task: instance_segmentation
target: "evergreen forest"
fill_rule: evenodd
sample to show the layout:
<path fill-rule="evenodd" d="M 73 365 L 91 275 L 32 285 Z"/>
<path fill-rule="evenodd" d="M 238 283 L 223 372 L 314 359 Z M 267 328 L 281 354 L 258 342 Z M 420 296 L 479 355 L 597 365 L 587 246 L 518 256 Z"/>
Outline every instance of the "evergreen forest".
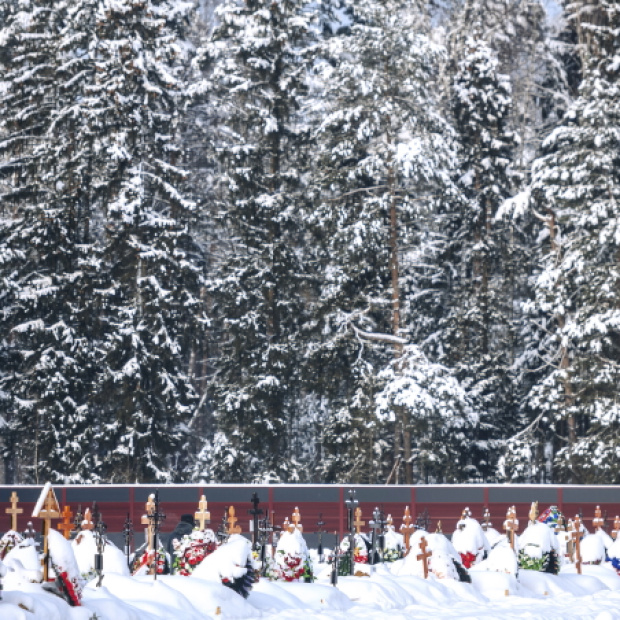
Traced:
<path fill-rule="evenodd" d="M 331 482 L 393 484 L 474 482 L 620 483 L 620 167 L 620 2 L 609 0 L 200 0 L 0 0 L 0 477 L 4 483 Z"/>

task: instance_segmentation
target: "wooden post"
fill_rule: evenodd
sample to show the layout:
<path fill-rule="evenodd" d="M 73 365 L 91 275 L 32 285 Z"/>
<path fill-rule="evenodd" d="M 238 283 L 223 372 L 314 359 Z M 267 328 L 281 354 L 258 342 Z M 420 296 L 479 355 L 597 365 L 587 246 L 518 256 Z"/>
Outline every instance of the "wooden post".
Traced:
<path fill-rule="evenodd" d="M 620 516 L 616 516 L 614 522 L 613 531 L 612 529 L 611 535 L 614 540 L 616 540 L 620 531 Z"/>
<path fill-rule="evenodd" d="M 595 532 L 600 530 L 602 529 L 604 525 L 604 521 L 600 507 L 601 506 L 597 506 L 595 512 L 595 516 L 592 521 L 592 522 Z"/>
<path fill-rule="evenodd" d="M 154 496 L 151 493 L 145 506 L 147 512 L 141 518 L 141 524 L 146 525 L 147 533 L 146 535 L 147 539 L 147 552 L 150 552 L 154 550 L 154 534 L 153 519 L 149 518 L 155 510 Z M 85 514 L 85 521 L 88 514 L 90 510 L 86 509 Z"/>
<path fill-rule="evenodd" d="M 235 510 L 234 506 L 230 506 L 228 510 L 228 516 L 227 520 L 228 526 L 228 535 L 237 534 L 241 534 L 242 530 L 240 526 L 235 525 L 238 520 L 235 515 Z"/>
<path fill-rule="evenodd" d="M 422 560 L 423 564 L 424 578 L 427 579 L 428 577 L 428 558 L 433 555 L 431 550 L 427 551 L 427 542 L 425 537 L 421 537 L 419 545 L 422 552 L 415 557 L 418 561 Z"/>
<path fill-rule="evenodd" d="M 288 516 L 286 516 L 284 521 L 281 527 L 281 531 L 283 532 L 287 532 L 292 533 L 294 530 L 294 525 L 290 523 Z"/>
<path fill-rule="evenodd" d="M 575 529 L 572 534 L 574 542 L 575 562 L 576 569 L 578 574 L 582 574 L 581 567 L 581 552 L 580 548 L 581 532 L 581 520 L 578 514 L 575 518 Z"/>
<path fill-rule="evenodd" d="M 301 532 L 303 531 L 303 527 L 301 524 L 301 518 L 300 514 L 299 509 L 300 508 L 296 507 L 294 512 L 292 513 L 293 529 L 296 529 Z"/>
<path fill-rule="evenodd" d="M 204 531 L 205 527 L 210 521 L 210 512 L 206 510 L 207 508 L 207 503 L 205 495 L 203 494 L 199 502 L 198 506 L 199 510 L 195 512 L 194 516 L 199 525 L 200 531 Z"/>
<path fill-rule="evenodd" d="M 491 525 L 490 520 L 491 517 L 490 512 L 488 507 L 485 507 L 484 510 L 483 514 L 483 518 L 484 520 L 482 525 L 482 529 L 486 532 Z"/>
<path fill-rule="evenodd" d="M 534 523 L 537 521 L 539 514 L 539 510 L 538 501 L 534 502 L 532 502 L 531 507 L 529 514 L 530 523 Z"/>
<path fill-rule="evenodd" d="M 409 554 L 410 544 L 410 535 L 415 531 L 415 527 L 412 523 L 409 506 L 406 506 L 403 518 L 403 523 L 401 526 L 401 531 L 403 535 L 405 544 L 405 555 Z"/>
<path fill-rule="evenodd" d="M 95 526 L 92 520 L 92 516 L 90 508 L 86 508 L 85 511 L 83 520 L 81 526 L 81 530 L 88 530 L 93 531 Z"/>
<path fill-rule="evenodd" d="M 17 515 L 23 513 L 23 508 L 17 508 L 17 504 L 19 500 L 17 493 L 13 491 L 10 498 L 11 508 L 5 509 L 5 513 L 11 515 L 11 529 L 16 532 L 18 527 L 17 520 Z"/>
<path fill-rule="evenodd" d="M 355 529 L 357 534 L 360 534 L 362 526 L 366 525 L 365 521 L 361 521 L 362 512 L 361 508 L 357 507 L 355 511 L 355 518 L 354 523 Z"/>
<path fill-rule="evenodd" d="M 62 532 L 66 540 L 70 538 L 72 530 L 74 529 L 74 525 L 72 521 L 73 514 L 69 506 L 66 504 L 61 515 L 63 520 L 57 527 L 58 530 Z"/>
<path fill-rule="evenodd" d="M 443 534 L 442 533 L 442 527 L 441 520 L 438 520 L 435 533 Z"/>

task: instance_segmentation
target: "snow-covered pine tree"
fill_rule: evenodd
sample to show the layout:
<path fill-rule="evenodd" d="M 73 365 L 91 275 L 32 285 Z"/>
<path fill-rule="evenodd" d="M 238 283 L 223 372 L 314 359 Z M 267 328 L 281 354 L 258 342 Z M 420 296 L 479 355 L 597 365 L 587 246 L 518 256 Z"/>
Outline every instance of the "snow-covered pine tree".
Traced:
<path fill-rule="evenodd" d="M 96 76 L 87 93 L 96 156 L 93 161 L 94 201 L 105 218 L 102 261 L 110 278 L 107 286 L 98 290 L 96 303 L 102 310 L 102 366 L 96 393 L 102 427 L 101 452 L 105 457 L 101 467 L 102 476 L 109 481 L 169 481 L 182 479 L 187 469 L 188 426 L 197 397 L 186 371 L 188 354 L 196 340 L 201 338 L 200 275 L 189 233 L 196 205 L 184 196 L 183 151 L 176 136 L 178 116 L 184 97 L 184 87 L 178 76 L 186 50 L 183 34 L 191 6 L 183 2 L 124 0 L 114 3 L 96 2 L 93 38 L 88 46 Z"/>
<path fill-rule="evenodd" d="M 421 8 L 406 2 L 363 0 L 354 4 L 354 16 L 350 31 L 326 40 L 318 78 L 324 95 L 315 106 L 323 118 L 317 131 L 317 205 L 311 222 L 321 248 L 320 271 L 324 274 L 315 313 L 316 326 L 310 361 L 315 367 L 306 373 L 316 378 L 314 388 L 327 402 L 321 463 L 332 480 L 385 480 L 396 461 L 407 482 L 412 482 L 414 440 L 408 411 L 396 417 L 388 432 L 377 428 L 374 393 L 376 380 L 367 380 L 399 356 L 403 337 L 418 317 L 414 311 L 402 317 L 403 280 L 410 268 L 402 249 L 419 244 L 427 225 L 426 215 L 434 197 L 449 190 L 448 169 L 453 162 L 449 128 L 435 112 L 431 78 L 441 52 L 420 30 L 426 16 Z"/>
<path fill-rule="evenodd" d="M 202 65 L 210 83 L 210 95 L 219 109 L 221 142 L 217 145 L 223 168 L 219 222 L 230 241 L 209 290 L 221 340 L 214 371 L 213 393 L 216 433 L 213 447 L 205 452 L 209 464 L 200 475 L 221 480 L 240 481 L 271 479 L 292 481 L 300 474 L 289 444 L 295 429 L 299 388 L 299 371 L 303 348 L 304 299 L 308 290 L 302 246 L 302 217 L 308 201 L 303 188 L 303 175 L 311 163 L 305 156 L 307 130 L 299 113 L 304 74 L 303 50 L 309 35 L 308 14 L 299 0 L 249 0 L 244 3 L 227 1 L 216 10 L 219 23 L 210 42 L 201 50 Z"/>
<path fill-rule="evenodd" d="M 446 204 L 440 218 L 446 234 L 444 252 L 441 258 L 449 286 L 443 299 L 444 315 L 441 321 L 441 341 L 435 345 L 443 351 L 443 361 L 453 369 L 464 384 L 480 418 L 474 441 L 470 444 L 470 477 L 487 479 L 494 476 L 496 456 L 502 437 L 509 436 L 510 421 L 514 419 L 517 396 L 514 392 L 513 378 L 510 371 L 515 353 L 513 314 L 517 256 L 519 231 L 509 221 L 497 217 L 499 208 L 511 192 L 510 167 L 516 142 L 508 126 L 511 103 L 510 84 L 507 77 L 499 73 L 497 55 L 484 41 L 472 38 L 467 40 L 464 54 L 454 79 L 452 95 L 452 112 L 461 147 L 459 172 L 463 192 L 456 201 Z"/>
<path fill-rule="evenodd" d="M 3 62 L 7 64 L 6 87 L 1 98 L 3 109 L 1 153 L 6 221 L 2 237 L 4 288 L 2 292 L 4 351 L 10 361 L 9 370 L 1 380 L 7 400 L 7 424 L 3 427 L 9 477 L 27 481 L 49 479 L 62 482 L 93 480 L 96 463 L 93 420 L 87 399 L 94 380 L 94 342 L 89 302 L 93 286 L 91 265 L 95 254 L 88 231 L 88 206 L 82 194 L 84 153 L 70 136 L 81 122 L 78 108 L 70 109 L 81 93 L 67 78 L 68 64 L 77 69 L 80 61 L 67 46 L 63 31 L 67 18 L 66 4 L 39 3 L 23 6 L 9 18 L 1 34 Z M 11 462 L 10 453 L 17 455 L 18 463 Z"/>
<path fill-rule="evenodd" d="M 619 377 L 618 313 L 620 272 L 617 267 L 619 252 L 617 209 L 620 192 L 618 145 L 620 141 L 619 51 L 617 33 L 620 23 L 620 12 L 616 2 L 571 2 L 568 16 L 582 36 L 580 42 L 584 76 L 579 96 L 571 106 L 560 125 L 545 139 L 543 154 L 533 165 L 531 210 L 541 221 L 541 271 L 536 280 L 534 301 L 530 307 L 536 321 L 543 325 L 547 335 L 539 347 L 539 366 L 548 370 L 528 396 L 530 423 L 513 441 L 507 462 L 509 474 L 516 480 L 538 475 L 552 462 L 554 481 L 593 482 L 618 480 L 620 414 L 616 394 Z M 532 460 L 532 444 L 538 458 Z M 534 464 L 524 463 L 529 458 Z"/>

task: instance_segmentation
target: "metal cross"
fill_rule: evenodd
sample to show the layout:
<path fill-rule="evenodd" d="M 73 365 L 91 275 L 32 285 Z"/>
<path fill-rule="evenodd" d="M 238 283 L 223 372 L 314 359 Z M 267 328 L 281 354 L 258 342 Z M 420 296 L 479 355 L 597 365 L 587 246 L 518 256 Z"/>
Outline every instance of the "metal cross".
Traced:
<path fill-rule="evenodd" d="M 124 523 L 123 534 L 124 544 L 124 548 L 128 566 L 130 566 L 131 543 L 132 543 L 134 535 L 133 524 L 130 518 L 130 515 L 128 511 L 126 519 Z"/>
<path fill-rule="evenodd" d="M 370 555 L 369 562 L 372 566 L 378 562 L 378 553 L 377 549 L 378 533 L 382 530 L 383 526 L 381 519 L 381 513 L 377 506 L 373 512 L 373 518 L 368 524 L 372 531 L 371 538 L 371 551 Z"/>
<path fill-rule="evenodd" d="M 318 540 L 318 546 L 317 551 L 319 558 L 319 562 L 323 564 L 324 558 L 324 553 L 322 541 L 322 535 L 326 532 L 322 529 L 325 523 L 322 519 L 322 513 L 319 513 L 319 519 L 316 524 L 318 529 L 317 528 Z"/>
<path fill-rule="evenodd" d="M 106 542 L 104 537 L 107 527 L 101 518 L 101 514 L 97 511 L 95 514 L 97 515 L 97 523 L 95 529 L 97 552 L 95 555 L 95 571 L 98 576 L 98 580 L 96 586 L 100 588 L 103 577 L 103 553 Z"/>
<path fill-rule="evenodd" d="M 256 492 L 254 492 L 250 500 L 253 506 L 254 507 L 247 512 L 253 517 L 253 529 L 252 533 L 253 545 L 252 544 L 253 550 L 257 551 L 260 545 L 259 540 L 259 517 L 264 513 L 263 509 L 258 508 L 260 502 L 259 498 Z"/>

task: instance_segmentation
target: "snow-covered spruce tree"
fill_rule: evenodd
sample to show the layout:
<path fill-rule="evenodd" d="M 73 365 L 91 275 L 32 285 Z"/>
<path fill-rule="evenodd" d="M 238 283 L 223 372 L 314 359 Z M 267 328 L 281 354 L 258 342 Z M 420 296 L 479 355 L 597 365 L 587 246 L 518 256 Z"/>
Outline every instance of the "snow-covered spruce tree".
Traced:
<path fill-rule="evenodd" d="M 93 437 L 96 430 L 87 400 L 94 381 L 93 320 L 88 303 L 92 295 L 95 251 L 89 233 L 88 201 L 83 193 L 83 148 L 72 137 L 81 121 L 79 105 L 73 106 L 83 92 L 66 76 L 79 70 L 80 60 L 66 44 L 67 7 L 63 4 L 20 4 L 21 9 L 8 20 L 1 35 L 3 60 L 10 69 L 5 73 L 6 85 L 1 101 L 4 108 L 1 149 L 6 224 L 1 239 L 3 261 L 2 332 L 7 335 L 2 345 L 10 367 L 1 381 L 6 400 L 7 421 L 3 429 L 6 451 L 17 455 L 18 463 L 7 458 L 7 475 L 17 480 L 92 481 L 97 462 Z"/>
<path fill-rule="evenodd" d="M 513 315 L 517 256 L 519 230 L 513 227 L 512 222 L 497 217 L 499 208 L 511 192 L 510 168 L 515 142 L 512 132 L 507 128 L 511 103 L 510 86 L 507 76 L 499 74 L 497 54 L 482 40 L 468 39 L 465 52 L 454 79 L 452 94 L 452 114 L 461 146 L 459 172 L 463 191 L 454 202 L 446 204 L 440 216 L 446 235 L 442 260 L 449 284 L 442 301 L 444 316 L 440 319 L 441 339 L 435 346 L 443 351 L 443 362 L 453 368 L 465 386 L 480 418 L 474 440 L 470 446 L 470 477 L 487 479 L 495 475 L 495 463 L 502 438 L 510 435 L 510 423 L 514 419 L 517 402 L 510 370 L 515 354 Z"/>
<path fill-rule="evenodd" d="M 101 423 L 101 476 L 108 481 L 170 481 L 182 479 L 187 468 L 188 423 L 197 397 L 186 372 L 188 351 L 201 336 L 200 277 L 189 233 L 195 205 L 184 196 L 183 152 L 176 135 L 179 110 L 183 100 L 183 84 L 177 79 L 185 52 L 183 33 L 191 6 L 180 2 L 124 0 L 112 3 L 101 1 L 96 4 L 94 36 L 89 46 L 96 77 L 87 90 L 94 141 L 95 203 L 105 217 L 102 262 L 110 278 L 107 286 L 98 290 L 96 302 L 102 311 L 102 357 L 96 404 Z"/>
<path fill-rule="evenodd" d="M 418 318 L 412 303 L 410 315 L 402 316 L 403 280 L 414 273 L 403 248 L 417 246 L 424 235 L 433 198 L 450 190 L 448 169 L 454 162 L 448 126 L 434 111 L 432 76 L 441 52 L 419 29 L 425 14 L 417 7 L 405 2 L 364 0 L 356 3 L 350 32 L 326 40 L 318 79 L 324 94 L 316 105 L 323 117 L 316 136 L 319 156 L 316 172 L 317 205 L 311 222 L 321 248 L 320 261 L 323 278 L 315 314 L 316 326 L 310 360 L 315 370 L 306 374 L 316 378 L 314 388 L 328 401 L 321 463 L 331 479 L 385 480 L 396 461 L 407 482 L 412 482 L 415 442 L 409 410 L 397 416 L 389 428 L 377 429 L 374 388 L 376 381 L 367 381 L 400 355 L 403 337 Z M 366 463 L 356 468 L 360 455 L 366 455 Z M 344 445 L 349 457 L 343 459 Z"/>
<path fill-rule="evenodd" d="M 581 56 L 584 63 L 584 76 L 579 96 L 569 109 L 562 122 L 545 141 L 542 155 L 533 165 L 531 210 L 541 221 L 541 271 L 536 280 L 535 299 L 530 307 L 536 321 L 544 325 L 547 336 L 539 346 L 539 364 L 548 370 L 530 393 L 528 403 L 532 417 L 529 424 L 514 440 L 507 460 L 508 474 L 521 479 L 546 469 L 547 462 L 553 465 L 554 480 L 586 483 L 617 482 L 620 474 L 618 459 L 620 452 L 620 412 L 617 401 L 617 386 L 620 378 L 619 301 L 620 270 L 616 267 L 620 254 L 617 215 L 620 192 L 620 107 L 618 29 L 620 25 L 620 13 L 617 3 L 606 2 L 578 3 L 571 4 L 570 20 L 579 20 L 577 30 L 589 34 L 582 38 Z M 535 462 L 535 469 L 522 462 L 528 457 Z M 542 458 L 531 459 L 532 449 Z M 536 444 L 547 444 L 536 451 Z"/>
<path fill-rule="evenodd" d="M 299 113 L 304 78 L 303 48 L 308 36 L 308 16 L 299 0 L 249 0 L 244 3 L 229 1 L 217 8 L 219 22 L 209 43 L 201 50 L 201 65 L 209 79 L 209 94 L 219 109 L 221 142 L 217 146 L 223 169 L 219 220 L 230 240 L 209 289 L 221 341 L 214 371 L 213 389 L 216 435 L 203 476 L 216 480 L 241 481 L 270 479 L 293 480 L 300 474 L 290 450 L 290 436 L 294 427 L 299 386 L 299 370 L 303 348 L 301 328 L 305 312 L 306 283 L 301 224 L 307 201 L 301 180 L 310 163 L 305 155 L 306 129 Z"/>

